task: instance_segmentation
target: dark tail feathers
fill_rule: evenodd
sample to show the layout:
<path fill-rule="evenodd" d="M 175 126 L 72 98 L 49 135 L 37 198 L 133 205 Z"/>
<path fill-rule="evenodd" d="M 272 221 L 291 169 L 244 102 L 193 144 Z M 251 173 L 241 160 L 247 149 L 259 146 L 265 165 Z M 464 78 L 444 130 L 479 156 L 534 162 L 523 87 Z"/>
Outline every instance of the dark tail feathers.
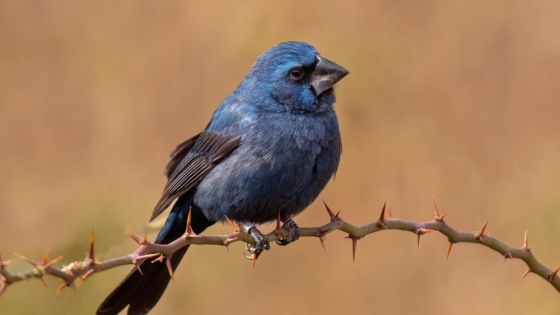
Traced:
<path fill-rule="evenodd" d="M 127 315 L 145 315 L 153 308 L 161 297 L 169 282 L 170 277 L 165 263 L 153 263 L 145 261 L 141 263 L 140 267 L 144 275 L 140 274 L 136 268 L 130 272 L 127 276 L 102 303 L 97 310 L 97 315 L 118 315 L 125 307 L 129 306 Z M 156 239 L 156 243 L 166 244 L 176 239 L 184 234 L 186 225 L 186 214 L 180 197 L 168 218 L 164 227 Z M 193 207 L 192 222 L 193 231 L 198 234 L 214 223 L 207 220 L 201 212 Z M 190 246 L 187 246 L 175 252 L 171 258 L 171 263 L 174 271 Z"/>

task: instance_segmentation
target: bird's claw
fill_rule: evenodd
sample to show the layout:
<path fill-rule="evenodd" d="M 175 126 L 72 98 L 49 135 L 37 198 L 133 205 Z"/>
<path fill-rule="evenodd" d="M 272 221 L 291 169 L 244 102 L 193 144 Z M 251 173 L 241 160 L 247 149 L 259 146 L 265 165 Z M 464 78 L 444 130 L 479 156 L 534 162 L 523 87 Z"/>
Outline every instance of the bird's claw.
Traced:
<path fill-rule="evenodd" d="M 286 231 L 287 232 L 285 237 L 280 238 L 276 240 L 276 243 L 281 246 L 285 246 L 299 239 L 300 233 L 299 226 L 290 217 L 283 222 L 282 229 Z"/>
<path fill-rule="evenodd" d="M 251 235 L 255 241 L 255 245 L 254 246 L 249 244 L 246 245 L 247 250 L 252 254 L 256 254 L 256 258 L 265 250 L 269 250 L 270 248 L 270 244 L 268 238 L 257 229 L 256 226 L 251 226 L 248 231 L 249 235 Z M 249 255 L 251 256 L 245 256 L 249 259 L 254 260 L 253 255 Z"/>

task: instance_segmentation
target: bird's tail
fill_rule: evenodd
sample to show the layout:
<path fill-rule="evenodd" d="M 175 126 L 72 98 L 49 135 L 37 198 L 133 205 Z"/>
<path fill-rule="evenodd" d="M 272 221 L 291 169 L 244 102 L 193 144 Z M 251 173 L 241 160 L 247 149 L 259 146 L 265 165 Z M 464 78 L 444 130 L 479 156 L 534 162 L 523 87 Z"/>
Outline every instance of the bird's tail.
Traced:
<path fill-rule="evenodd" d="M 118 315 L 125 307 L 129 306 L 127 315 L 143 315 L 148 313 L 156 304 L 165 290 L 170 280 L 170 276 L 165 263 L 153 263 L 145 261 L 140 264 L 143 276 L 136 267 L 127 276 L 100 305 L 97 311 L 96 315 Z M 179 198 L 168 218 L 162 230 L 156 239 L 155 243 L 166 244 L 175 240 L 185 233 L 186 225 L 186 217 L 191 201 L 185 202 Z M 192 228 L 195 233 L 199 234 L 214 223 L 207 220 L 200 210 L 192 208 Z M 190 246 L 186 246 L 175 252 L 171 258 L 171 264 L 174 272 L 189 247 Z"/>

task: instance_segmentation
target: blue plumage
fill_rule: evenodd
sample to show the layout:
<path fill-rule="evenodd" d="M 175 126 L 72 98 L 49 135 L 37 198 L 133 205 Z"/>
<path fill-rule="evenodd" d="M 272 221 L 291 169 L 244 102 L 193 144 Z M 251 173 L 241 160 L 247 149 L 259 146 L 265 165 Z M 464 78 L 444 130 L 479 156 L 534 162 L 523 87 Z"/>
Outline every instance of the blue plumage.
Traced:
<path fill-rule="evenodd" d="M 349 72 L 320 55 L 315 48 L 308 44 L 299 42 L 285 42 L 271 48 L 259 57 L 242 83 L 222 103 L 213 115 L 206 129 L 200 134 L 186 141 L 175 150 L 167 169 L 168 181 L 161 199 L 154 210 L 152 219 L 159 215 L 173 200 L 178 199 L 155 242 L 168 243 L 184 234 L 187 213 L 189 208 L 193 209 L 193 229 L 197 234 L 216 222 L 229 218 L 247 225 L 264 223 L 275 220 L 280 212 L 284 221 L 302 211 L 313 202 L 336 171 L 340 160 L 341 148 L 341 139 L 334 107 L 335 98 L 332 86 Z M 143 264 L 144 277 L 133 271 L 101 305 L 97 314 L 116 314 L 129 304 L 128 314 L 146 314 L 158 301 L 169 280 L 165 267 L 160 264 Z M 175 269 L 188 246 L 173 255 L 172 264 Z"/>

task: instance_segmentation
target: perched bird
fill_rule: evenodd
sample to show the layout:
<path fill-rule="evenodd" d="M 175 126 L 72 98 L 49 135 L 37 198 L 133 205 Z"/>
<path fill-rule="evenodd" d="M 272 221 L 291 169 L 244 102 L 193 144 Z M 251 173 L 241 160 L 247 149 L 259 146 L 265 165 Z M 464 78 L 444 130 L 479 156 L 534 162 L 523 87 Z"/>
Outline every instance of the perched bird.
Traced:
<path fill-rule="evenodd" d="M 254 225 L 275 221 L 280 213 L 284 228 L 289 231 L 288 236 L 276 242 L 283 246 L 299 238 L 299 230 L 292 218 L 311 204 L 317 197 L 337 170 L 341 153 L 341 140 L 337 118 L 333 106 L 335 102 L 334 85 L 348 74 L 347 70 L 322 56 L 313 46 L 302 42 L 283 42 L 269 49 L 258 58 L 241 84 L 226 98 L 215 112 L 205 130 L 181 144 L 173 151 L 165 172 L 168 178 L 162 197 L 154 209 L 151 220 L 161 214 L 173 201 L 177 200 L 155 242 L 165 244 L 182 236 L 185 232 L 188 212 L 192 207 L 192 229 L 197 235 L 213 224 L 227 218 L 242 223 L 245 231 L 255 238 L 256 244 L 249 250 L 257 255 L 270 247 L 267 239 Z M 135 268 L 102 303 L 97 310 L 98 315 L 117 314 L 128 306 L 128 315 L 147 314 L 157 303 L 171 278 L 164 263 L 142 262 L 143 276 Z M 174 253 L 170 259 L 174 271 L 189 246 Z"/>

